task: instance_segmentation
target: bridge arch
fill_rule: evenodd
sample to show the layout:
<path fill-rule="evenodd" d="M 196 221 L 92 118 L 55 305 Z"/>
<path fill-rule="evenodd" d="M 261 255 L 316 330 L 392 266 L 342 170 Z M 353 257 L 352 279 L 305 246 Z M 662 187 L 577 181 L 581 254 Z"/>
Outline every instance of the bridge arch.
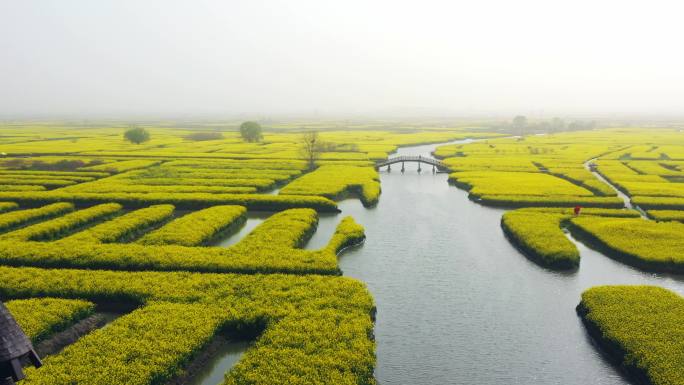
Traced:
<path fill-rule="evenodd" d="M 402 165 L 401 171 L 404 172 L 404 163 L 409 162 L 413 162 L 418 163 L 418 171 L 421 171 L 420 164 L 426 164 L 432 166 L 433 172 L 446 172 L 450 171 L 448 166 L 443 162 L 433 158 L 421 156 L 397 156 L 399 157 L 388 158 L 388 159 L 376 162 L 375 169 L 378 170 L 382 167 L 388 166 L 388 170 L 391 170 L 391 165 L 394 164 L 401 163 Z"/>

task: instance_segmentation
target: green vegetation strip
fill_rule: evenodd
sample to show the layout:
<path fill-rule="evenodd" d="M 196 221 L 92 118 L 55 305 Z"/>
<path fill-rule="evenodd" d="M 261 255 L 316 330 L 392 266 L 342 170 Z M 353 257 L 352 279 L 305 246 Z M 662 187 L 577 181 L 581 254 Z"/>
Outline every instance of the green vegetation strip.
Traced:
<path fill-rule="evenodd" d="M 516 172 L 500 171 L 467 171 L 451 173 L 449 177 L 450 182 L 467 189 L 473 196 L 510 195 L 539 196 L 593 196 L 592 192 L 568 181 L 545 173 Z"/>
<path fill-rule="evenodd" d="M 565 216 L 551 213 L 534 213 L 515 210 L 504 214 L 501 221 L 502 228 L 510 241 L 534 261 L 545 267 L 561 270 L 566 269 L 573 269 L 579 267 L 580 256 L 576 247 L 564 234 L 560 228 Z"/>
<path fill-rule="evenodd" d="M 168 245 L 197 246 L 209 244 L 218 237 L 229 232 L 243 224 L 246 219 L 246 208 L 241 206 L 217 206 L 194 212 L 178 218 L 158 229 L 152 232 L 147 234 L 137 241 L 138 243 L 148 245 Z"/>
<path fill-rule="evenodd" d="M 108 163 L 94 166 L 84 167 L 79 170 L 85 171 L 102 171 L 112 173 L 116 173 L 148 167 L 156 165 L 160 163 L 160 161 L 152 160 L 129 160 L 125 161 L 121 161 L 112 163 Z"/>
<path fill-rule="evenodd" d="M 17 209 L 20 206 L 16 203 L 12 202 L 0 202 L 0 213 L 1 213 Z"/>
<path fill-rule="evenodd" d="M 84 300 L 49 298 L 33 298 L 31 299 L 14 300 L 6 303 L 7 307 L 15 318 L 22 329 L 33 342 L 36 343 L 49 337 L 53 334 L 63 330 L 77 322 L 89 316 L 95 312 L 95 304 Z"/>
<path fill-rule="evenodd" d="M 571 219 L 569 223 L 572 232 L 609 256 L 626 263 L 648 271 L 684 273 L 684 254 L 680 251 L 684 249 L 684 224 L 677 222 L 660 222 L 650 221 L 638 218 L 580 218 Z"/>
<path fill-rule="evenodd" d="M 123 208 L 120 204 L 113 203 L 99 205 L 70 213 L 58 218 L 26 227 L 0 236 L 0 240 L 27 241 L 46 241 L 58 238 L 67 234 L 78 228 L 96 220 L 105 218 L 118 212 Z"/>
<path fill-rule="evenodd" d="M 0 231 L 6 231 L 18 226 L 39 220 L 50 218 L 69 211 L 73 211 L 74 207 L 72 203 L 56 203 L 45 206 L 39 208 L 15 211 L 3 214 L 0 215 Z"/>
<path fill-rule="evenodd" d="M 104 180 L 91 183 L 85 183 L 71 186 L 59 191 L 97 193 L 205 193 L 222 194 L 257 193 L 257 187 L 233 186 L 226 187 L 222 186 L 198 186 L 176 185 L 166 186 L 136 185 L 124 184 L 109 180 Z"/>
<path fill-rule="evenodd" d="M 275 181 L 271 179 L 257 178 L 244 178 L 240 179 L 236 178 L 232 179 L 221 179 L 213 178 L 209 179 L 197 178 L 149 178 L 147 179 L 138 179 L 130 180 L 129 184 L 138 185 L 161 186 L 189 185 L 190 186 L 210 186 L 233 187 L 254 187 L 261 190 L 265 190 L 274 186 Z"/>
<path fill-rule="evenodd" d="M 93 243 L 107 243 L 118 242 L 124 240 L 129 240 L 133 238 L 150 227 L 163 221 L 170 217 L 174 211 L 174 205 L 158 205 L 134 211 L 92 227 L 72 235 L 64 239 L 66 241 L 71 241 Z"/>
<path fill-rule="evenodd" d="M 9 200 L 28 205 L 38 205 L 46 203 L 61 201 L 72 202 L 79 204 L 92 204 L 116 202 L 128 207 L 135 208 L 145 207 L 154 204 L 172 204 L 179 209 L 199 209 L 217 205 L 237 205 L 246 206 L 248 210 L 277 211 L 293 208 L 312 208 L 322 212 L 339 212 L 336 204 L 332 200 L 318 196 L 272 195 L 248 194 L 221 194 L 199 193 L 96 193 L 64 192 L 57 190 L 41 192 L 0 192 L 0 200 Z"/>
<path fill-rule="evenodd" d="M 567 238 L 562 229 L 573 216 L 572 210 L 563 208 L 532 208 L 528 209 L 519 209 L 505 213 L 502 217 L 501 226 L 508 239 L 526 255 L 532 260 L 542 266 L 558 270 L 574 269 L 579 266 L 580 258 L 579 252 L 574 244 Z M 639 212 L 632 210 L 621 210 L 586 208 L 581 211 L 581 218 L 587 217 L 587 222 L 599 217 L 618 217 L 639 218 Z"/>
<path fill-rule="evenodd" d="M 608 208 L 618 209 L 624 207 L 624 203 L 619 197 L 599 197 L 551 196 L 537 196 L 515 195 L 486 195 L 477 197 L 471 195 L 470 198 L 474 201 L 481 204 L 489 206 L 510 208 L 531 207 L 572 207 L 579 205 L 585 207 Z"/>
<path fill-rule="evenodd" d="M 678 210 L 648 210 L 647 212 L 648 216 L 658 221 L 675 221 L 684 222 L 684 211 Z"/>
<path fill-rule="evenodd" d="M 319 384 L 374 385 L 375 345 L 372 337 L 374 306 L 370 295 L 362 283 L 348 278 L 323 276 L 204 274 L 146 272 L 142 273 L 0 267 L 0 296 L 7 298 L 46 297 L 65 297 L 93 301 L 128 302 L 142 307 L 83 337 L 59 353 L 44 360 L 44 366 L 39 369 L 28 368 L 25 384 L 65 384 L 96 385 L 113 384 L 146 385 L 161 384 L 181 373 L 185 365 L 220 332 L 227 331 L 244 338 L 259 338 L 227 375 L 225 384 Z"/>
<path fill-rule="evenodd" d="M 92 181 L 96 179 L 94 177 L 84 176 L 73 176 L 51 175 L 39 175 L 39 176 L 28 174 L 13 174 L 3 175 L 0 171 L 0 178 L 14 178 L 19 180 L 32 179 L 38 179 L 52 181 L 50 180 L 64 181 L 83 182 Z"/>
<path fill-rule="evenodd" d="M 0 175 L 24 175 L 45 176 L 49 176 L 57 178 L 60 177 L 92 177 L 96 178 L 109 176 L 109 173 L 97 172 L 78 172 L 56 171 L 46 171 L 23 169 L 21 170 L 0 170 Z"/>
<path fill-rule="evenodd" d="M 280 194 L 291 195 L 318 195 L 333 199 L 343 199 L 349 194 L 354 193 L 359 194 L 359 197 L 365 206 L 372 206 L 378 202 L 381 190 L 378 173 L 371 167 L 361 167 L 342 165 L 324 165 L 312 172 L 300 177 L 282 188 Z"/>
<path fill-rule="evenodd" d="M 592 288 L 584 292 L 577 310 L 588 331 L 606 353 L 619 363 L 620 367 L 640 383 L 656 385 L 683 384 L 684 361 L 684 298 L 663 288 L 648 286 L 603 286 Z"/>
<path fill-rule="evenodd" d="M 665 197 L 645 196 L 641 196 L 637 195 L 632 197 L 632 202 L 640 207 L 644 209 L 651 210 L 684 210 L 684 198 L 680 197 Z"/>
<path fill-rule="evenodd" d="M 47 187 L 61 187 L 75 184 L 76 182 L 71 180 L 59 179 L 37 178 L 21 178 L 14 176 L 9 177 L 0 177 L 0 185 L 39 185 Z"/>
<path fill-rule="evenodd" d="M 346 218 L 338 226 L 327 247 L 320 250 L 305 250 L 298 248 L 314 233 L 317 222 L 317 213 L 310 209 L 293 209 L 278 213 L 269 218 L 238 243 L 228 248 L 216 247 L 189 247 L 174 245 L 105 244 L 77 242 L 66 239 L 54 242 L 29 242 L 10 240 L 0 241 L 0 263 L 15 266 L 35 266 L 61 268 L 79 268 L 125 270 L 142 270 L 259 273 L 294 273 L 339 274 L 336 253 L 342 248 L 362 241 L 364 237 L 363 227 L 355 223 L 352 218 Z"/>
<path fill-rule="evenodd" d="M 279 170 L 257 169 L 241 168 L 243 169 L 217 169 L 197 167 L 160 167 L 156 168 L 151 168 L 139 171 L 123 174 L 126 178 L 135 179 L 162 178 L 166 179 L 187 178 L 241 179 L 250 179 L 254 178 L 261 179 L 271 179 L 279 181 L 287 180 L 300 173 L 298 170 Z"/>
<path fill-rule="evenodd" d="M 39 185 L 12 185 L 0 184 L 0 191 L 6 192 L 15 191 L 44 191 L 47 189 L 43 186 Z"/>

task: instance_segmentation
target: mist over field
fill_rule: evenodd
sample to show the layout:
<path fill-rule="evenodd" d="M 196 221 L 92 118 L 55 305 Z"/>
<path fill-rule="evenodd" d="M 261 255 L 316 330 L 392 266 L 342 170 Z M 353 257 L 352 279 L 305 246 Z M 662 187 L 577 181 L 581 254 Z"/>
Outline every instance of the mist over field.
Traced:
<path fill-rule="evenodd" d="M 0 116 L 6 118 L 40 116 L 152 116 L 333 115 L 424 116 L 447 115 L 583 115 L 678 116 L 684 106 L 684 54 L 680 48 L 684 27 L 680 21 L 683 6 L 673 1 L 636 2 L 632 1 L 431 1 L 170 1 L 102 1 L 73 0 L 67 1 L 5 1 L 0 4 Z"/>
<path fill-rule="evenodd" d="M 517 384 L 684 385 L 684 94 L 683 7 L 676 1 L 404 0 L 0 0 L 0 385 L 502 385 Z"/>

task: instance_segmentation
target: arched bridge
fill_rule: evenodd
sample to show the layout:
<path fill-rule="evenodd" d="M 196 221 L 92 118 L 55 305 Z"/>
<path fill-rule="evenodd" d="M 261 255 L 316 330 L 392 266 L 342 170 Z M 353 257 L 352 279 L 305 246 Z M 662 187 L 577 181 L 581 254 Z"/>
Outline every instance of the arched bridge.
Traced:
<path fill-rule="evenodd" d="M 375 167 L 377 169 L 387 166 L 388 170 L 391 170 L 391 165 L 394 164 L 401 163 L 401 169 L 402 173 L 405 170 L 404 165 L 405 162 L 414 162 L 418 163 L 418 172 L 422 171 L 421 168 L 421 164 L 431 165 L 433 172 L 437 171 L 442 172 L 448 172 L 449 170 L 448 166 L 444 163 L 436 159 L 428 157 L 420 156 L 397 156 L 399 157 L 390 158 L 380 161 L 376 162 Z"/>

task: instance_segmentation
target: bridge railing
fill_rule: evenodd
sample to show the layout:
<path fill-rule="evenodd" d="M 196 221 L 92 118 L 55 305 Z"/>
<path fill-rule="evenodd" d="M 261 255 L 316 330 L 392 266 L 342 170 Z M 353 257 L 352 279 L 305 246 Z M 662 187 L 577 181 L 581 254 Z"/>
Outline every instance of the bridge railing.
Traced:
<path fill-rule="evenodd" d="M 442 168 L 448 168 L 446 164 L 436 159 L 429 157 L 417 156 L 413 156 L 403 155 L 405 156 L 400 156 L 392 158 L 389 158 L 383 161 L 376 162 L 376 167 L 381 167 L 383 166 L 401 162 L 410 162 L 414 161 L 421 162 L 432 165 Z"/>

